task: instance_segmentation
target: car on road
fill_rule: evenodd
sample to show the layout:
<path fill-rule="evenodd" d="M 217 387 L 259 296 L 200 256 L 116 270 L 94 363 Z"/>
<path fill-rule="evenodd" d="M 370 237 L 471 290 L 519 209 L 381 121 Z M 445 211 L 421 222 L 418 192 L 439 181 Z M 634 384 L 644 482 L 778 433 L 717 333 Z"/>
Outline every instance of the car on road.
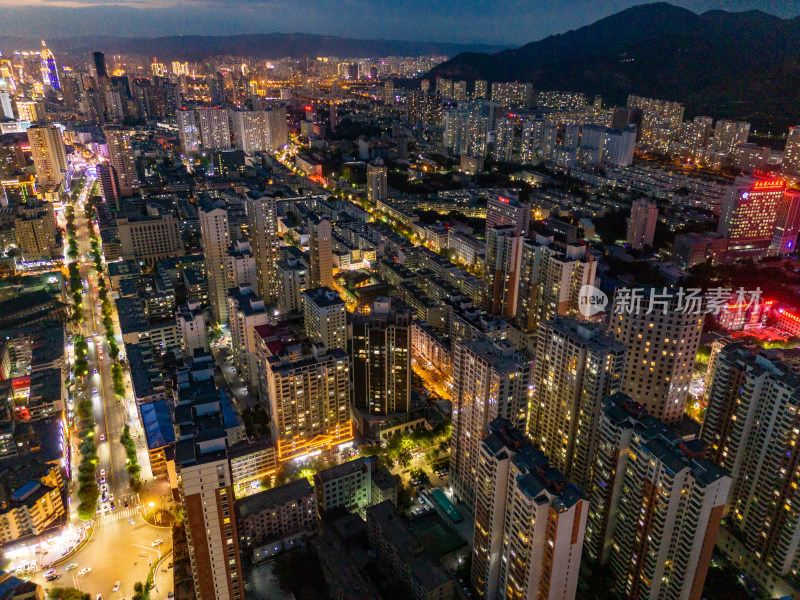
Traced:
<path fill-rule="evenodd" d="M 104 491 L 103 490 L 101 497 L 102 501 L 105 502 L 107 501 L 107 493 Z"/>
<path fill-rule="evenodd" d="M 93 374 L 97 374 L 98 373 L 98 369 L 93 369 Z"/>
<path fill-rule="evenodd" d="M 152 543 L 153 548 L 163 543 L 163 542 L 164 541 L 159 538 Z"/>
<path fill-rule="evenodd" d="M 52 582 L 57 580 L 60 579 L 61 575 L 59 574 L 52 574 L 54 575 L 46 576 L 45 579 L 48 582 Z"/>
<path fill-rule="evenodd" d="M 135 525 L 135 521 L 131 518 L 130 518 L 127 520 L 130 525 Z"/>
<path fill-rule="evenodd" d="M 105 473 L 105 469 L 101 469 L 100 474 L 102 475 L 100 476 L 105 476 L 106 472 Z"/>
<path fill-rule="evenodd" d="M 78 576 L 81 576 L 90 573 L 92 569 L 89 567 L 82 569 L 78 572 Z"/>
<path fill-rule="evenodd" d="M 105 434 L 101 434 L 100 437 L 100 441 L 103 442 L 107 439 L 106 438 Z"/>
<path fill-rule="evenodd" d="M 128 507 L 129 509 L 129 504 L 127 500 L 125 500 L 123 504 L 123 507 L 127 509 Z"/>
<path fill-rule="evenodd" d="M 112 498 L 110 501 L 110 509 L 113 510 L 111 511 L 116 510 L 116 506 L 113 499 L 113 495 Z"/>
<path fill-rule="evenodd" d="M 48 577 L 54 574 L 55 574 L 56 570 L 54 569 L 50 569 L 46 571 L 43 573 L 44 577 Z"/>
<path fill-rule="evenodd" d="M 98 393 L 97 388 L 93 388 L 92 393 L 93 395 L 97 395 Z"/>
<path fill-rule="evenodd" d="M 69 571 L 74 569 L 78 567 L 78 564 L 76 563 L 72 563 L 66 567 L 66 571 Z"/>

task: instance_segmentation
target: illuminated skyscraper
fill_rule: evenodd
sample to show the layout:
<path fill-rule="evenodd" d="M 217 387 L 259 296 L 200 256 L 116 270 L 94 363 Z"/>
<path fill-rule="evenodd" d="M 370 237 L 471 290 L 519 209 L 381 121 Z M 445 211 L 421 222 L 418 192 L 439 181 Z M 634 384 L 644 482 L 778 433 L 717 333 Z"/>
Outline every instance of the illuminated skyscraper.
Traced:
<path fill-rule="evenodd" d="M 202 145 L 204 149 L 227 150 L 231 148 L 231 140 L 229 120 L 229 112 L 227 109 L 205 108 L 201 108 L 196 111 Z"/>
<path fill-rule="evenodd" d="M 116 170 L 113 165 L 106 161 L 97 165 L 97 176 L 101 186 L 102 193 L 107 204 L 119 211 L 122 209 L 121 201 L 122 195 L 118 175 Z"/>
<path fill-rule="evenodd" d="M 510 118 L 498 118 L 495 124 L 495 158 L 499 161 L 511 162 L 512 158 L 514 137 L 514 121 Z"/>
<path fill-rule="evenodd" d="M 353 319 L 353 344 L 352 348 L 353 374 L 353 407 L 369 415 L 387 416 L 392 413 L 403 413 L 409 410 L 411 383 L 411 310 L 389 297 L 376 299 L 369 315 L 356 314 Z"/>
<path fill-rule="evenodd" d="M 510 318 L 516 316 L 520 273 L 520 265 L 523 239 L 512 224 L 507 226 L 487 227 L 486 234 L 486 271 L 487 279 L 486 284 L 485 307 L 488 312 Z"/>
<path fill-rule="evenodd" d="M 51 51 L 47 48 L 45 42 L 42 40 L 42 49 L 40 55 L 42 79 L 44 85 L 48 85 L 57 91 L 61 91 L 61 85 L 56 61 L 54 56 Z"/>
<path fill-rule="evenodd" d="M 27 129 L 27 135 L 30 146 L 35 169 L 37 182 L 40 186 L 49 187 L 57 186 L 63 183 L 68 170 L 68 166 L 65 148 L 60 129 L 54 126 L 34 126 Z"/>
<path fill-rule="evenodd" d="M 704 314 L 688 305 L 680 308 L 681 297 L 678 293 L 662 288 L 636 288 L 630 292 L 643 299 L 638 309 L 634 300 L 631 310 L 612 315 L 609 325 L 616 340 L 624 343 L 629 348 L 625 372 L 620 389 L 646 408 L 651 414 L 669 424 L 678 423 L 683 417 L 703 325 Z M 648 311 L 652 297 L 652 310 Z"/>
<path fill-rule="evenodd" d="M 623 393 L 617 393 L 603 401 L 592 479 L 587 493 L 590 504 L 585 546 L 588 558 L 603 564 L 608 563 L 615 580 L 614 591 L 617 597 L 629 600 L 668 598 L 684 600 L 700 600 L 708 568 L 731 485 L 731 477 L 704 457 L 703 445 L 696 440 L 687 442 Z"/>
<path fill-rule="evenodd" d="M 600 324 L 582 322 L 567 317 L 539 323 L 532 381 L 534 393 L 530 408 L 529 433 L 531 440 L 546 453 L 557 468 L 568 475 L 581 489 L 585 489 L 589 481 L 595 449 L 595 443 L 602 400 L 620 388 L 627 350 L 624 344 L 615 341 Z"/>
<path fill-rule="evenodd" d="M 179 134 L 181 145 L 181 151 L 185 154 L 196 152 L 201 148 L 201 142 L 200 131 L 197 122 L 196 114 L 194 110 L 182 110 L 177 112 L 177 119 Z"/>
<path fill-rule="evenodd" d="M 279 255 L 278 218 L 276 200 L 272 195 L 265 195 L 255 199 L 247 199 L 246 205 L 249 227 L 248 233 L 253 253 L 255 257 L 259 292 L 264 301 L 270 304 L 276 303 L 278 296 L 278 288 L 277 263 L 280 257 Z"/>
<path fill-rule="evenodd" d="M 579 489 L 566 478 L 541 450 L 532 445 L 510 421 L 496 417 L 481 431 L 477 445 L 477 479 L 471 580 L 478 597 L 484 600 L 569 600 L 575 598 L 589 504 Z"/>
<path fill-rule="evenodd" d="M 375 203 L 379 201 L 383 201 L 388 198 L 387 187 L 387 168 L 385 167 L 382 159 L 378 158 L 372 163 L 367 166 L 367 196 L 369 201 Z"/>
<path fill-rule="evenodd" d="M 800 428 L 797 423 L 800 412 L 800 378 L 792 367 L 740 342 L 723 346 L 717 354 L 708 392 L 708 407 L 700 437 L 706 445 L 709 459 L 731 474 L 733 482 L 729 503 L 728 524 L 748 555 L 744 562 L 754 565 L 753 573 L 759 583 L 764 584 L 764 563 L 773 574 L 786 575 L 796 573 L 800 567 L 800 549 L 798 545 L 800 492 L 797 483 L 800 470 Z"/>
<path fill-rule="evenodd" d="M 131 137 L 132 130 L 119 127 L 107 127 L 103 129 L 108 150 L 109 161 L 116 170 L 122 196 L 129 196 L 133 195 L 134 188 L 138 188 L 139 183 L 136 168 Z"/>
<path fill-rule="evenodd" d="M 728 258 L 752 258 L 756 260 L 765 257 L 772 242 L 779 213 L 784 200 L 785 181 L 776 179 L 760 179 L 749 177 L 737 177 L 733 185 L 729 186 L 723 201 L 718 229 L 718 233 L 728 239 Z"/>
<path fill-rule="evenodd" d="M 228 215 L 224 200 L 213 200 L 208 197 L 201 197 L 198 203 L 198 209 L 202 245 L 208 284 L 208 294 L 214 316 L 219 324 L 225 324 L 228 320 L 227 298 L 228 280 L 226 269 L 226 257 L 230 239 L 228 224 Z"/>
<path fill-rule="evenodd" d="M 517 350 L 509 340 L 491 340 L 484 337 L 474 341 L 455 342 L 453 352 L 453 402 L 450 469 L 453 488 L 456 495 L 469 507 L 474 507 L 476 489 L 483 484 L 478 473 L 478 457 L 480 450 L 480 438 L 484 427 L 499 417 L 507 419 L 518 429 L 523 430 L 526 424 L 531 392 L 530 385 L 531 357 Z"/>
<path fill-rule="evenodd" d="M 310 280 L 309 287 L 332 287 L 333 281 L 332 236 L 332 225 L 326 216 L 312 215 L 309 221 Z"/>
<path fill-rule="evenodd" d="M 788 133 L 784 152 L 783 167 L 785 171 L 795 175 L 800 174 L 800 127 L 795 126 L 790 128 Z"/>

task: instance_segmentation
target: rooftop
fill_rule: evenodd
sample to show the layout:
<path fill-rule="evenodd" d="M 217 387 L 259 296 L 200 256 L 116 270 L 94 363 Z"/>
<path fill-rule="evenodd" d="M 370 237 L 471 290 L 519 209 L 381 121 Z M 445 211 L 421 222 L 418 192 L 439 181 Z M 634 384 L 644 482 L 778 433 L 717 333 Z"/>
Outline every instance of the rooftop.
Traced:
<path fill-rule="evenodd" d="M 252 515 L 284 505 L 290 502 L 297 501 L 310 496 L 314 498 L 314 488 L 305 477 L 301 478 L 287 484 L 263 491 L 237 500 L 236 509 L 240 517 L 245 518 Z"/>

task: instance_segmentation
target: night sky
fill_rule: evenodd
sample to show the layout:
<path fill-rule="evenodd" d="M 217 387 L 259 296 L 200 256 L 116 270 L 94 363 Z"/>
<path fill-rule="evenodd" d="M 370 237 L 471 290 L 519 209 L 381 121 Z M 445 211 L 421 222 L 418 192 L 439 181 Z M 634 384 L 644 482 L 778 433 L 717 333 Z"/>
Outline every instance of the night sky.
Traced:
<path fill-rule="evenodd" d="M 519 45 L 582 26 L 641 2 L 636 0 L 278 0 L 0 0 L 0 35 L 49 38 L 103 35 L 126 36 L 152 36 L 182 34 L 203 34 L 226 35 L 241 33 L 297 32 L 334 35 L 367 39 L 390 39 L 419 41 L 478 42 Z M 793 17 L 800 14 L 800 0 L 675 0 L 671 2 L 700 13 L 710 9 L 741 10 L 759 9 L 783 17 Z"/>

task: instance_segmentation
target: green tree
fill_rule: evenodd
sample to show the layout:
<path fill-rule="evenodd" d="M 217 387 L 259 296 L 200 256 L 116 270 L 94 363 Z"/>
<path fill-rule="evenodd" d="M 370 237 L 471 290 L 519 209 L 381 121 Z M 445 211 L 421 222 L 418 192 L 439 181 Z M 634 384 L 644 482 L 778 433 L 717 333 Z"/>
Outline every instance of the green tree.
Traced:
<path fill-rule="evenodd" d="M 50 589 L 47 593 L 50 600 L 90 600 L 90 595 L 72 587 L 55 587 Z"/>

